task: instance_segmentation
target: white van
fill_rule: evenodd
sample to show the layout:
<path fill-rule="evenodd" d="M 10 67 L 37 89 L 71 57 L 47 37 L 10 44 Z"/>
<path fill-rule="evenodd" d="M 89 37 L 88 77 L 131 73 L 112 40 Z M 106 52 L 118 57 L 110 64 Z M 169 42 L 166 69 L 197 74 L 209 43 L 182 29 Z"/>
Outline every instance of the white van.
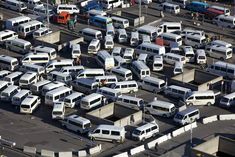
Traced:
<path fill-rule="evenodd" d="M 11 72 L 7 70 L 0 70 L 0 80 L 3 80 L 5 76 L 9 75 Z"/>
<path fill-rule="evenodd" d="M 98 82 L 100 85 L 100 87 L 103 86 L 118 82 L 116 75 L 107 75 L 103 76 L 95 76 L 94 78 L 94 82 Z"/>
<path fill-rule="evenodd" d="M 64 102 L 58 101 L 60 102 L 55 102 L 53 105 L 52 115 L 52 119 L 64 119 L 65 113 L 65 107 Z"/>
<path fill-rule="evenodd" d="M 120 81 L 122 82 L 117 82 L 110 85 L 110 88 L 114 89 L 121 92 L 122 94 L 125 93 L 133 93 L 138 91 L 138 85 L 136 81 Z"/>
<path fill-rule="evenodd" d="M 139 127 L 134 129 L 131 135 L 132 139 L 134 139 L 140 141 L 144 141 L 149 138 L 153 137 L 157 136 L 156 135 L 159 131 L 159 126 L 154 122 L 149 122 L 151 123 L 147 123 Z"/>
<path fill-rule="evenodd" d="M 29 9 L 32 9 L 36 7 L 43 7 L 43 3 L 39 0 L 24 0 L 24 1 Z"/>
<path fill-rule="evenodd" d="M 125 139 L 125 134 L 126 132 L 124 127 L 120 127 L 112 125 L 99 125 L 98 127 L 91 132 L 90 131 L 88 135 L 91 140 L 95 140 L 110 141 L 114 143 L 117 142 L 123 143 Z"/>
<path fill-rule="evenodd" d="M 141 79 L 138 83 L 139 88 L 142 89 L 153 92 L 153 93 L 157 93 L 163 91 L 166 87 L 166 82 L 164 80 L 157 78 L 149 76 L 144 77 L 142 80 Z"/>
<path fill-rule="evenodd" d="M 41 94 L 41 91 L 43 87 L 44 86 L 52 82 L 48 80 L 43 80 L 41 81 L 36 82 L 38 83 L 33 84 L 30 86 L 30 90 L 33 94 L 37 95 Z"/>
<path fill-rule="evenodd" d="M 5 0 L 5 7 L 12 10 L 22 12 L 26 10 L 27 8 L 27 6 L 25 5 L 26 4 L 18 0 Z"/>
<path fill-rule="evenodd" d="M 161 29 L 157 28 L 153 26 L 147 25 L 143 25 L 145 26 L 138 27 L 137 30 L 139 34 L 141 39 L 143 40 L 143 36 L 147 36 L 145 35 L 149 36 L 151 41 L 156 40 L 154 39 L 162 33 Z"/>
<path fill-rule="evenodd" d="M 137 59 L 139 61 L 141 61 L 145 63 L 146 65 L 147 62 L 148 54 L 146 54 L 142 53 L 141 55 L 140 53 Z"/>
<path fill-rule="evenodd" d="M 0 69 L 4 69 L 12 71 L 16 70 L 19 66 L 19 62 L 18 59 L 13 57 L 4 55 L 0 55 Z"/>
<path fill-rule="evenodd" d="M 232 58 L 233 54 L 232 50 L 233 51 L 231 48 L 227 48 L 223 46 L 215 45 L 211 46 L 206 48 L 206 53 L 209 54 L 207 55 L 212 57 L 214 58 L 221 59 L 219 60 L 224 60 Z"/>
<path fill-rule="evenodd" d="M 220 27 L 222 27 L 235 28 L 235 16 L 230 16 L 230 15 L 228 16 L 224 15 L 220 15 L 216 17 L 215 17 L 212 22 L 215 24 L 216 24 Z"/>
<path fill-rule="evenodd" d="M 235 64 L 233 64 L 226 62 L 218 61 L 210 65 L 209 66 L 206 70 L 208 72 L 216 74 L 220 76 L 226 77 L 232 79 L 234 79 L 235 77 Z"/>
<path fill-rule="evenodd" d="M 207 62 L 207 57 L 204 49 L 197 49 L 195 55 L 195 63 L 200 64 L 206 64 Z"/>
<path fill-rule="evenodd" d="M 214 41 L 210 41 L 212 42 L 210 43 L 206 46 L 218 45 L 219 46 L 223 46 L 227 48 L 232 48 L 232 44 L 225 41 L 219 40 L 212 40 Z"/>
<path fill-rule="evenodd" d="M 60 87 L 65 86 L 66 86 L 64 83 L 55 81 L 56 82 L 53 82 L 46 84 L 42 87 L 41 94 L 43 96 L 45 96 L 47 92 Z"/>
<path fill-rule="evenodd" d="M 11 50 L 9 51 L 14 51 L 19 53 L 24 54 L 28 52 L 30 52 L 28 51 L 32 48 L 32 44 L 28 41 L 21 39 L 15 39 L 11 40 L 5 42 L 6 49 Z"/>
<path fill-rule="evenodd" d="M 4 31 L 0 31 L 0 45 L 3 45 L 6 41 L 16 39 L 18 38 L 18 34 L 16 32 L 9 30 L 2 30 Z"/>
<path fill-rule="evenodd" d="M 35 111 L 41 102 L 41 100 L 38 96 L 34 95 L 28 95 L 22 102 L 20 106 L 20 113 L 24 113 L 28 114 L 26 113 L 32 114 L 33 112 L 34 111 Z"/>
<path fill-rule="evenodd" d="M 100 49 L 101 46 L 100 41 L 99 39 L 92 39 L 88 47 L 88 54 L 97 54 L 97 53 Z"/>
<path fill-rule="evenodd" d="M 20 88 L 19 87 L 14 85 L 11 85 L 9 86 L 1 92 L 1 93 L 0 97 L 2 101 L 11 101 L 12 97 L 20 91 Z"/>
<path fill-rule="evenodd" d="M 85 41 L 91 41 L 93 39 L 97 39 L 102 40 L 102 35 L 101 31 L 96 30 L 91 28 L 85 28 L 80 31 L 79 32 L 84 38 Z"/>
<path fill-rule="evenodd" d="M 73 66 L 73 60 L 69 59 L 62 59 L 60 60 L 52 60 L 47 63 L 45 68 L 46 72 L 49 72 L 53 70 L 60 70 L 62 67 L 67 66 Z"/>
<path fill-rule="evenodd" d="M 144 100 L 141 98 L 140 98 L 133 96 L 125 95 L 121 95 L 117 98 L 116 102 L 126 106 L 133 107 L 143 108 L 145 104 Z"/>
<path fill-rule="evenodd" d="M 141 4 L 147 5 L 153 2 L 151 1 L 153 0 L 135 0 L 135 3 L 137 3 L 141 2 Z"/>
<path fill-rule="evenodd" d="M 132 80 L 132 74 L 131 70 L 121 67 L 115 67 L 111 69 L 111 73 L 115 75 L 116 75 L 116 76 L 119 81 L 123 81 Z"/>
<path fill-rule="evenodd" d="M 33 35 L 33 32 L 43 27 L 45 27 L 42 22 L 35 20 L 33 20 L 26 23 L 20 24 L 19 25 L 17 28 L 17 32 L 20 37 L 25 38 L 29 36 Z"/>
<path fill-rule="evenodd" d="M 23 56 L 21 60 L 22 64 L 47 64 L 49 62 L 50 58 L 48 54 L 46 53 L 33 53 L 31 52 L 29 53 L 24 56 Z"/>
<path fill-rule="evenodd" d="M 164 55 L 165 53 L 165 48 L 164 46 L 160 46 L 152 43 L 143 43 L 139 45 L 135 50 L 136 53 L 138 54 L 145 53 L 149 55 Z"/>
<path fill-rule="evenodd" d="M 72 81 L 71 84 L 74 90 L 87 94 L 95 92 L 99 86 L 99 83 L 98 82 L 94 82 L 94 80 L 87 78 L 79 78 L 79 79 Z"/>
<path fill-rule="evenodd" d="M 162 38 L 164 42 L 164 46 L 165 45 L 169 46 L 168 45 L 171 47 L 178 47 L 182 45 L 182 39 L 180 35 L 175 34 L 167 32 L 166 33 L 162 33 L 161 36 L 161 40 Z"/>
<path fill-rule="evenodd" d="M 5 28 L 8 29 L 15 31 L 17 30 L 17 27 L 19 24 L 28 22 L 32 19 L 30 17 L 24 16 L 18 16 L 16 17 L 10 18 L 5 20 Z"/>
<path fill-rule="evenodd" d="M 81 53 L 80 44 L 72 44 L 71 47 L 71 55 L 73 59 L 75 59 L 81 56 Z"/>
<path fill-rule="evenodd" d="M 110 49 L 108 50 L 113 49 L 114 45 L 113 37 L 109 35 L 105 36 L 105 38 L 104 45 L 105 49 Z"/>
<path fill-rule="evenodd" d="M 116 68 L 117 67 L 119 67 L 126 64 L 125 58 L 124 60 L 121 56 L 113 56 Z"/>
<path fill-rule="evenodd" d="M 171 85 L 167 87 L 164 91 L 165 95 L 168 95 L 176 98 L 180 98 L 184 100 L 186 99 L 191 92 L 191 89 L 186 88 L 179 86 L 173 85 Z"/>
<path fill-rule="evenodd" d="M 181 31 L 182 30 L 182 26 L 181 22 L 164 22 L 158 27 L 162 29 L 162 32 L 172 32 Z"/>
<path fill-rule="evenodd" d="M 174 76 L 175 75 L 183 73 L 184 69 L 184 65 L 180 62 L 175 62 L 173 72 Z"/>
<path fill-rule="evenodd" d="M 190 107 L 186 109 L 177 113 L 174 117 L 174 122 L 179 123 L 181 125 L 189 124 L 199 119 L 200 118 L 200 114 L 199 109 L 193 108 L 194 107 Z"/>
<path fill-rule="evenodd" d="M 152 68 L 153 71 L 162 71 L 163 69 L 163 57 L 158 55 L 154 55 L 153 57 Z"/>
<path fill-rule="evenodd" d="M 29 71 L 37 73 L 38 76 L 43 76 L 41 75 L 45 74 L 45 70 L 43 66 L 38 65 L 34 64 L 23 64 L 25 65 L 21 65 L 19 69 L 21 71 L 25 73 Z"/>
<path fill-rule="evenodd" d="M 73 79 L 74 78 L 75 78 L 80 71 L 83 70 L 84 70 L 84 66 L 78 65 L 80 66 L 65 66 L 61 68 L 60 72 L 65 73 L 63 74 L 71 75 Z"/>
<path fill-rule="evenodd" d="M 106 100 L 108 103 L 116 101 L 119 96 L 121 96 L 121 93 L 118 91 L 114 90 L 111 88 L 106 87 L 102 87 L 98 89 L 97 89 L 96 93 L 98 93 L 104 95 L 107 99 Z"/>
<path fill-rule="evenodd" d="M 14 84 L 18 84 L 19 82 L 20 77 L 24 74 L 23 73 L 18 71 L 14 72 L 13 72 L 6 76 L 5 76 L 3 80 L 9 82 L 9 84 L 13 85 Z"/>
<path fill-rule="evenodd" d="M 184 41 L 185 45 L 192 46 L 196 48 L 199 48 L 205 46 L 206 38 L 205 36 L 202 36 L 195 34 L 192 33 L 190 34 L 185 35 L 185 37 Z"/>
<path fill-rule="evenodd" d="M 38 79 L 38 77 L 37 73 L 33 72 L 29 72 L 31 71 L 24 73 L 25 74 L 21 76 L 19 80 L 19 85 L 21 88 L 25 88 L 29 89 L 31 85 L 32 84 L 36 83 Z"/>
<path fill-rule="evenodd" d="M 72 76 L 71 75 L 56 71 L 53 71 L 48 74 L 47 75 L 47 79 L 51 81 L 57 81 L 65 83 L 70 83 L 68 82 L 72 81 Z"/>
<path fill-rule="evenodd" d="M 104 76 L 105 74 L 104 70 L 102 69 L 92 68 L 94 69 L 85 69 L 80 71 L 77 76 L 77 79 L 82 78 L 94 78 L 96 76 Z"/>
<path fill-rule="evenodd" d="M 113 68 L 115 63 L 114 64 L 114 59 L 106 50 L 102 50 L 97 53 L 97 57 L 96 59 L 99 64 L 106 70 L 111 70 L 109 69 Z"/>
<path fill-rule="evenodd" d="M 12 97 L 11 101 L 12 105 L 16 106 L 20 106 L 22 101 L 29 95 L 31 94 L 31 91 L 27 90 L 24 90 L 24 89 L 20 91 Z"/>
<path fill-rule="evenodd" d="M 31 50 L 33 53 L 47 53 L 49 55 L 49 59 L 52 60 L 56 59 L 57 55 L 56 50 L 54 48 L 40 45 L 39 45 L 35 47 Z"/>
<path fill-rule="evenodd" d="M 139 35 L 138 31 L 134 31 L 136 32 L 131 32 L 130 42 L 130 46 L 138 46 L 139 44 Z"/>
<path fill-rule="evenodd" d="M 129 27 L 129 20 L 127 19 L 122 18 L 114 16 L 111 16 L 112 22 L 114 27 L 116 28 L 120 28 L 124 29 Z"/>
<path fill-rule="evenodd" d="M 167 12 L 174 14 L 179 14 L 180 12 L 180 6 L 178 5 L 166 2 L 163 3 L 162 2 L 159 6 L 159 9 L 164 11 Z"/>
<path fill-rule="evenodd" d="M 220 100 L 220 106 L 228 108 L 233 107 L 235 104 L 235 92 L 234 92 L 232 93 L 231 93 L 222 97 Z"/>
<path fill-rule="evenodd" d="M 186 62 L 186 61 L 185 57 L 174 53 L 166 53 L 163 58 L 165 63 L 173 65 L 177 62 L 179 62 L 183 64 L 187 63 Z"/>
<path fill-rule="evenodd" d="M 9 86 L 10 86 L 9 82 L 5 81 L 1 81 L 0 79 L 0 92 L 4 90 Z"/>
<path fill-rule="evenodd" d="M 117 35 L 118 42 L 121 43 L 126 43 L 127 41 L 127 39 L 128 37 L 125 29 L 118 29 L 117 32 L 116 36 Z"/>
<path fill-rule="evenodd" d="M 96 93 L 92 93 L 92 94 L 86 96 L 81 99 L 80 104 L 81 109 L 88 110 L 89 110 L 95 107 L 100 106 L 105 104 L 105 100 L 106 101 L 104 96 L 100 94 Z"/>
<path fill-rule="evenodd" d="M 83 93 L 77 92 L 73 92 L 73 93 L 64 98 L 63 100 L 65 107 L 74 108 L 74 107 L 79 105 L 81 100 L 85 95 Z"/>
<path fill-rule="evenodd" d="M 186 38 L 184 37 L 188 34 L 193 34 L 201 36 L 205 36 L 205 32 L 201 30 L 196 30 L 189 28 L 185 28 L 185 30 L 184 28 L 182 32 L 181 30 L 180 36 L 181 34 L 182 38 Z"/>
<path fill-rule="evenodd" d="M 112 56 L 121 56 L 122 52 L 123 52 L 123 48 L 121 47 L 114 47 L 111 53 Z"/>
<path fill-rule="evenodd" d="M 134 74 L 136 75 L 138 79 L 142 79 L 147 76 L 150 76 L 150 70 L 149 68 L 144 62 L 140 61 L 133 61 L 131 67 L 131 69 L 133 73 Z"/>
<path fill-rule="evenodd" d="M 64 4 L 59 4 L 57 7 L 57 14 L 60 14 L 62 12 L 68 12 L 70 14 L 78 14 L 79 12 L 79 10 L 76 5 Z"/>
<path fill-rule="evenodd" d="M 113 25 L 110 24 L 106 26 L 106 36 L 109 35 L 113 37 L 115 36 L 115 30 L 113 26 Z"/>
<path fill-rule="evenodd" d="M 77 115 L 73 114 L 74 115 L 71 115 L 67 117 L 62 121 L 61 120 L 62 126 L 63 126 L 68 129 L 78 133 L 82 133 L 81 134 L 89 132 L 91 128 L 91 121 L 88 119 L 81 117 Z"/>
<path fill-rule="evenodd" d="M 147 104 L 145 108 L 146 112 L 151 114 L 154 115 L 165 117 L 170 117 L 174 115 L 176 111 L 176 108 L 174 104 L 169 102 L 158 100 L 154 100 L 156 101 L 153 101 Z"/>
<path fill-rule="evenodd" d="M 193 105 L 207 105 L 209 106 L 214 105 L 215 101 L 215 93 L 213 91 L 209 90 L 207 91 L 194 91 L 185 99 L 185 103 L 188 105 L 192 106 Z"/>
<path fill-rule="evenodd" d="M 184 54 L 187 63 L 190 62 L 190 63 L 194 62 L 195 57 L 194 59 L 195 55 L 194 51 L 192 47 L 193 46 L 183 46 L 181 47 L 183 51 L 183 56 Z"/>
<path fill-rule="evenodd" d="M 41 27 L 43 28 L 40 28 L 37 30 L 33 32 L 33 38 L 36 38 L 44 36 L 52 33 L 52 30 L 46 27 Z"/>
<path fill-rule="evenodd" d="M 125 50 L 122 56 L 126 63 L 131 63 L 134 58 L 134 49 L 132 48 L 125 48 Z"/>

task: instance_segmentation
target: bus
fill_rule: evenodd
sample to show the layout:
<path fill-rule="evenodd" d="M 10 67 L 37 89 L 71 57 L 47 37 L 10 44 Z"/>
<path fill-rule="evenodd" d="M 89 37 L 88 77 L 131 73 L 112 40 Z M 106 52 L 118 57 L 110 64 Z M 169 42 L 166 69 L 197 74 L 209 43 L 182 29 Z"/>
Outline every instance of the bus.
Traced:
<path fill-rule="evenodd" d="M 101 2 L 102 6 L 106 9 L 109 9 L 118 7 L 122 5 L 123 4 L 123 0 L 104 0 L 102 1 Z"/>
<path fill-rule="evenodd" d="M 112 19 L 108 17 L 104 16 L 97 15 L 95 16 L 90 18 L 90 23 L 95 26 L 103 28 L 106 28 L 107 25 L 111 25 L 112 23 Z"/>
<path fill-rule="evenodd" d="M 39 29 L 40 28 L 44 27 L 43 23 L 39 21 L 35 20 L 31 20 L 33 21 L 30 21 L 26 23 L 20 24 L 17 29 L 17 32 L 19 35 L 20 36 L 23 38 L 27 37 L 25 36 L 33 35 L 33 32 Z"/>
<path fill-rule="evenodd" d="M 18 26 L 18 25 L 29 22 L 30 20 L 31 22 L 31 18 L 26 16 L 18 16 L 18 17 L 7 19 L 6 18 L 5 24 L 5 28 L 11 30 L 16 31 Z"/>
<path fill-rule="evenodd" d="M 207 8 L 209 7 L 209 4 L 204 2 L 195 1 L 191 1 L 193 2 L 187 4 L 186 7 L 186 9 L 192 12 L 194 12 L 205 13 Z"/>
<path fill-rule="evenodd" d="M 19 66 L 19 62 L 18 62 L 17 58 L 15 58 L 10 56 L 0 55 L 0 68 L 2 69 L 6 69 L 12 71 L 16 70 Z"/>

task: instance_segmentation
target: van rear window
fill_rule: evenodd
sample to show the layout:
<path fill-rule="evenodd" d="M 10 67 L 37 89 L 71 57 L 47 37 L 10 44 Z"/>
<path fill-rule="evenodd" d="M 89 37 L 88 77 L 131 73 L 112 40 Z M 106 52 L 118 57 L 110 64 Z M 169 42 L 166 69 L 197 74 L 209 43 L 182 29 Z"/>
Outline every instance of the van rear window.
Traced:
<path fill-rule="evenodd" d="M 119 136 L 120 134 L 120 132 L 116 131 L 111 131 L 111 135 Z"/>

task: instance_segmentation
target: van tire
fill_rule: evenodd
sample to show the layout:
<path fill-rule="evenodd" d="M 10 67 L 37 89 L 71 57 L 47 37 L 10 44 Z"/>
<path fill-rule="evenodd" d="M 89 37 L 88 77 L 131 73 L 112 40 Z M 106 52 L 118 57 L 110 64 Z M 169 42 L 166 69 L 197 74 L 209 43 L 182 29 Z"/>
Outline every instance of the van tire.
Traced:
<path fill-rule="evenodd" d="M 130 92 L 131 94 L 135 92 L 133 91 L 132 89 Z"/>
<path fill-rule="evenodd" d="M 207 106 L 211 106 L 212 105 L 210 101 L 209 103 L 208 101 Z"/>

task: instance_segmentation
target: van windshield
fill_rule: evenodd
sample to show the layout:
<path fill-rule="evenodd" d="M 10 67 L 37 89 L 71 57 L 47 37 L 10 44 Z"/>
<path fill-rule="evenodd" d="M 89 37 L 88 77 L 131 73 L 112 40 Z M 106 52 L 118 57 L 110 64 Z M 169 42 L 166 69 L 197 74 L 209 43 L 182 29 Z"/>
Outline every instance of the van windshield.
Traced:
<path fill-rule="evenodd" d="M 138 135 L 142 134 L 141 133 L 141 131 L 136 129 L 133 131 L 133 134 Z"/>
<path fill-rule="evenodd" d="M 18 62 L 16 61 L 11 63 L 13 64 L 11 65 L 18 65 Z"/>
<path fill-rule="evenodd" d="M 120 38 L 127 38 L 127 36 L 123 34 L 124 35 L 120 35 Z"/>
<path fill-rule="evenodd" d="M 88 123 L 84 125 L 84 128 L 90 128 L 92 126 L 90 125 L 92 124 Z"/>
<path fill-rule="evenodd" d="M 27 108 L 27 109 L 31 107 L 28 105 L 21 105 L 21 108 Z"/>
<path fill-rule="evenodd" d="M 177 119 L 183 119 L 184 116 L 182 115 L 178 114 L 174 117 Z"/>
<path fill-rule="evenodd" d="M 200 56 L 197 58 L 201 59 L 205 59 L 205 56 Z"/>
<path fill-rule="evenodd" d="M 229 99 L 224 97 L 224 98 L 221 99 L 221 102 L 229 102 Z"/>
<path fill-rule="evenodd" d="M 53 113 L 51 114 L 56 115 L 62 115 L 62 112 L 60 111 L 53 111 Z"/>

